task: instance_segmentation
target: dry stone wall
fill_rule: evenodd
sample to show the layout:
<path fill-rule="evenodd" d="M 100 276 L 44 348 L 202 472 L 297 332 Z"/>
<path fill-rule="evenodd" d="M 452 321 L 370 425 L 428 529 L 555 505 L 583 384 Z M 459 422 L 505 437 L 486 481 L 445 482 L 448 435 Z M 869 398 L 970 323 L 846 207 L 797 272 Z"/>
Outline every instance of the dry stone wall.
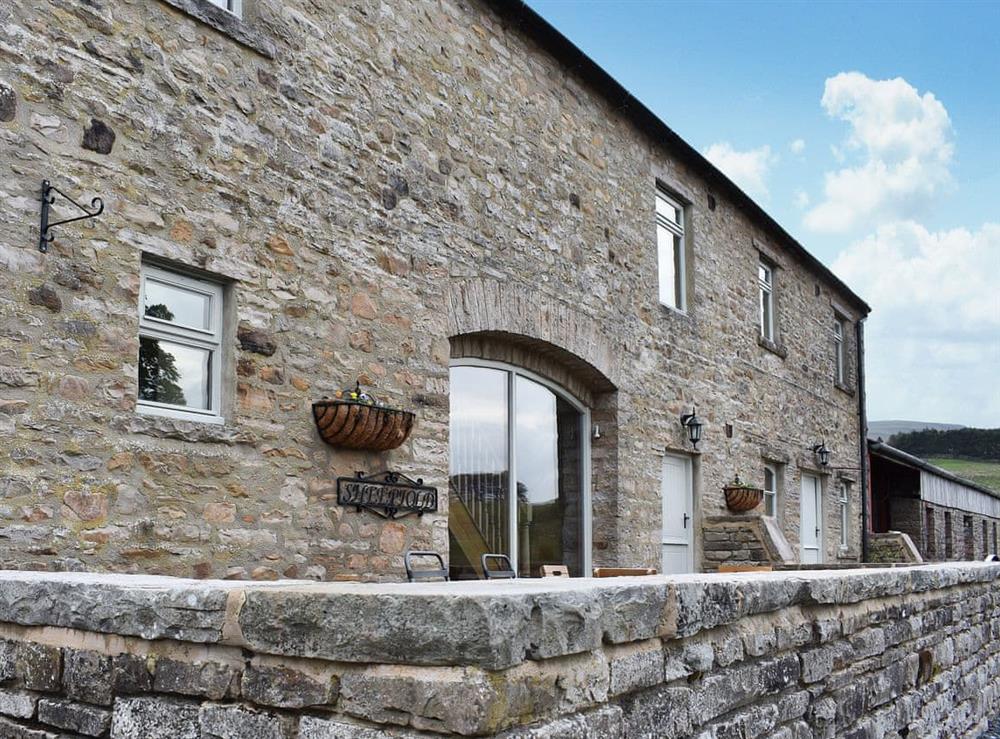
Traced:
<path fill-rule="evenodd" d="M 625 117 L 596 90 L 479 0 L 319 2 L 311 0 L 246 0 L 242 22 L 204 0 L 93 2 L 6 0 L 0 4 L 0 487 L 0 566 L 157 573 L 198 577 L 400 579 L 405 548 L 448 550 L 446 495 L 437 514 L 391 522 L 334 506 L 336 476 L 391 468 L 445 489 L 448 471 L 448 365 L 455 333 L 514 329 L 575 357 L 570 367 L 591 390 L 605 445 L 595 445 L 594 561 L 602 564 L 660 566 L 660 454 L 692 451 L 677 418 L 696 404 L 707 425 L 699 454 L 696 516 L 724 514 L 721 489 L 735 474 L 760 483 L 765 459 L 786 466 L 779 519 L 796 548 L 801 472 L 824 474 L 824 520 L 837 522 L 836 475 L 856 478 L 860 446 L 856 389 L 834 386 L 831 328 L 835 304 L 860 319 L 848 298 L 696 170 Z M 226 284 L 221 426 L 136 413 L 140 265 L 144 259 L 214 277 Z M 415 432 L 404 446 L 384 456 L 331 450 L 316 436 L 308 404 L 360 379 L 387 402 L 417 412 Z M 657 180 L 690 202 L 690 303 L 684 315 L 657 303 L 654 195 Z M 83 202 L 100 195 L 107 205 L 100 218 L 59 228 L 46 255 L 37 251 L 40 188 L 44 177 Z M 756 266 L 762 252 L 775 262 L 777 344 L 758 343 Z M 810 448 L 823 439 L 834 453 L 831 469 L 817 469 Z M 857 560 L 858 541 L 841 554 L 830 530 L 827 557 Z M 850 519 L 859 531 L 860 498 L 855 484 Z M 852 377 L 857 361 L 853 330 L 847 332 Z"/>
<path fill-rule="evenodd" d="M 0 573 L 0 736 L 48 739 L 71 735 L 128 739 L 387 739 L 391 737 L 494 736 L 509 739 L 727 737 L 829 738 L 975 737 L 1000 706 L 1000 564 L 968 563 L 895 569 L 608 579 L 402 584 L 240 583 L 122 575 Z"/>

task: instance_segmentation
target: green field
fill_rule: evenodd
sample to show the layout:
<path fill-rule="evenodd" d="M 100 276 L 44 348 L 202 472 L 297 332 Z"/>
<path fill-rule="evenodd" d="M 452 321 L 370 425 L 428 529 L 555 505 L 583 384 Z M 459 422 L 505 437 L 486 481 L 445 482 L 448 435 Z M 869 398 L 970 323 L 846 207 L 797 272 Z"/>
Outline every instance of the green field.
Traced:
<path fill-rule="evenodd" d="M 978 461 L 949 458 L 928 458 L 929 462 L 966 479 L 996 490 L 1000 493 L 1000 461 Z"/>

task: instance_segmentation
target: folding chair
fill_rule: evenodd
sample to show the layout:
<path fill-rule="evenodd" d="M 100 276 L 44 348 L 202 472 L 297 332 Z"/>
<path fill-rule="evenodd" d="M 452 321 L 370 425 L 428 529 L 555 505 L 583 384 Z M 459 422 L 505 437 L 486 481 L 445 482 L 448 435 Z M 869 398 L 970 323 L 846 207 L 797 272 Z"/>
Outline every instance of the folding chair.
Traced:
<path fill-rule="evenodd" d="M 481 557 L 482 570 L 486 579 L 512 579 L 516 578 L 516 573 L 513 568 L 510 560 L 507 555 L 500 554 L 484 553 Z M 490 569 L 489 564 L 490 561 L 495 561 L 501 566 L 496 569 Z"/>
<path fill-rule="evenodd" d="M 441 578 L 446 581 L 450 580 L 448 570 L 445 568 L 442 556 L 435 551 L 407 551 L 404 555 L 404 564 L 408 580 L 410 582 L 435 578 Z M 438 568 L 434 569 L 414 569 L 412 565 L 412 557 L 431 558 L 437 559 L 438 564 Z"/>

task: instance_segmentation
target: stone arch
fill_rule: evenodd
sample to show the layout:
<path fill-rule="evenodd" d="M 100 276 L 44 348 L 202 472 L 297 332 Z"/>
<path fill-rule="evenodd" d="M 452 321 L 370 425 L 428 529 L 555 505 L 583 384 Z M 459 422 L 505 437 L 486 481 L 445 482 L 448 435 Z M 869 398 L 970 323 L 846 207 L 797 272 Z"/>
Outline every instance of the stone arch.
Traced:
<path fill-rule="evenodd" d="M 503 338 L 511 343 L 543 353 L 563 364 L 590 384 L 595 393 L 613 392 L 620 386 L 622 349 L 612 343 L 596 321 L 574 309 L 570 304 L 552 298 L 522 284 L 476 279 L 453 283 L 449 293 L 448 332 L 450 337 L 469 335 L 490 335 Z"/>

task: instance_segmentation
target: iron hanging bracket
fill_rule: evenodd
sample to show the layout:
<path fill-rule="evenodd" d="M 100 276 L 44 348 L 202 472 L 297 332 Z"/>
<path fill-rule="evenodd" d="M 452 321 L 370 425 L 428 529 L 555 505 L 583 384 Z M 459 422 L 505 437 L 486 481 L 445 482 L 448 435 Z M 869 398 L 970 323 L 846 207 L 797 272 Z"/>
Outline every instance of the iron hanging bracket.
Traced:
<path fill-rule="evenodd" d="M 94 197 L 91 201 L 91 211 L 78 203 L 53 185 L 47 180 L 43 180 L 42 184 L 40 229 L 39 240 L 39 250 L 44 253 L 48 251 L 48 246 L 54 239 L 54 234 L 50 233 L 51 229 L 57 226 L 72 222 L 96 217 L 104 211 L 104 203 L 101 197 Z M 56 201 L 53 192 L 57 193 L 84 213 L 85 215 L 49 223 L 49 213 L 51 205 Z"/>

